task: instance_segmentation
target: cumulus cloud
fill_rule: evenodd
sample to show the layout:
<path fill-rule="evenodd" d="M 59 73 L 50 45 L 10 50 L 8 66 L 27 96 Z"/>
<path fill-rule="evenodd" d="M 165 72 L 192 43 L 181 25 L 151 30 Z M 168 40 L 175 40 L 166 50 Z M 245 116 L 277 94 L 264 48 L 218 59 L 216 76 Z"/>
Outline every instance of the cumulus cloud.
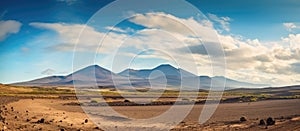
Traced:
<path fill-rule="evenodd" d="M 30 25 L 38 28 L 56 31 L 60 39 L 60 43 L 50 47 L 53 49 L 63 51 L 73 51 L 76 44 L 77 51 L 90 52 L 95 52 L 108 55 L 106 59 L 110 61 L 113 57 L 113 52 L 120 51 L 116 56 L 120 58 L 120 62 L 129 61 L 139 53 L 146 49 L 151 49 L 157 51 L 146 55 L 140 55 L 140 57 L 145 59 L 158 58 L 171 61 L 175 60 L 179 60 L 183 63 L 187 63 L 185 66 L 187 70 L 193 67 L 190 62 L 196 62 L 196 65 L 201 65 L 201 69 L 198 69 L 198 75 L 212 75 L 207 71 L 211 68 L 211 64 L 222 65 L 221 61 L 210 61 L 210 57 L 222 58 L 223 56 L 219 48 L 215 46 L 219 41 L 223 47 L 227 64 L 228 77 L 243 80 L 247 79 L 250 82 L 254 82 L 272 84 L 280 82 L 282 84 L 296 81 L 300 74 L 298 70 L 300 61 L 300 34 L 291 34 L 280 41 L 270 42 L 271 43 L 262 42 L 257 39 L 243 39 L 237 36 L 221 34 L 213 28 L 213 24 L 206 20 L 199 21 L 192 17 L 188 18 L 180 18 L 173 15 L 160 12 L 153 12 L 144 14 L 137 14 L 128 21 L 145 27 L 145 29 L 135 30 L 126 30 L 116 27 L 105 27 L 106 31 L 113 30 L 109 33 L 98 31 L 94 27 L 78 24 L 52 23 L 40 23 L 38 22 L 30 23 Z M 223 30 L 230 31 L 229 25 L 230 17 L 218 17 L 210 13 L 210 18 L 221 25 Z M 128 32 L 135 32 L 133 36 L 129 35 Z M 98 45 L 102 48 L 97 50 Z M 208 52 L 207 48 L 211 49 Z"/>
<path fill-rule="evenodd" d="M 257 61 L 264 62 L 271 62 L 275 59 L 273 57 L 268 54 L 259 54 L 261 55 L 256 55 L 255 58 Z"/>
<path fill-rule="evenodd" d="M 244 39 L 230 35 L 222 35 L 217 32 L 218 37 L 224 49 L 227 69 L 231 72 L 240 73 L 247 71 L 248 72 L 256 72 L 257 75 L 250 78 L 254 82 L 265 82 L 273 84 L 279 82 L 282 84 L 291 82 L 297 80 L 297 76 L 299 76 L 299 72 L 294 70 L 298 69 L 298 67 L 296 63 L 300 61 L 300 34 L 291 34 L 287 37 L 282 39 L 282 41 L 276 41 L 272 43 L 261 42 L 257 39 Z M 204 22 L 197 21 L 192 18 L 187 18 L 185 19 L 176 17 L 169 14 L 159 13 L 150 13 L 146 14 L 139 14 L 131 20 L 131 22 L 150 28 L 163 29 L 176 34 L 181 34 L 181 37 L 176 38 L 184 38 L 189 35 L 192 36 L 187 29 L 179 25 L 193 25 L 191 26 L 202 31 L 197 33 L 206 38 L 214 38 L 204 34 L 217 31 L 211 27 L 212 24 L 203 24 Z M 212 63 L 205 60 L 204 56 L 208 55 L 216 57 L 219 56 L 213 53 L 208 54 L 204 46 L 195 44 L 192 44 L 188 46 L 192 54 L 201 57 L 199 65 L 207 65 Z M 209 17 L 213 21 L 220 24 L 223 30 L 230 31 L 229 25 L 230 17 L 218 17 L 210 13 Z M 213 44 L 218 41 L 215 41 L 207 39 L 202 41 L 204 41 L 213 47 Z M 291 28 L 296 28 L 291 24 L 287 24 L 285 25 Z M 187 40 L 192 43 L 199 43 L 199 41 Z M 250 79 L 249 73 L 243 74 Z M 237 78 L 233 73 L 229 77 Z M 171 18 L 171 20 L 167 20 L 167 18 Z"/>
<path fill-rule="evenodd" d="M 177 34 L 185 36 L 193 36 L 198 37 L 200 36 L 203 41 L 217 42 L 216 41 L 216 35 L 215 37 L 216 32 L 213 28 L 212 23 L 206 20 L 198 21 L 193 18 L 194 17 L 186 18 L 180 18 L 170 14 L 168 14 L 161 12 L 154 12 L 156 13 L 137 14 L 132 18 L 128 21 L 130 21 L 136 24 L 141 25 L 147 28 L 154 29 L 158 29 L 166 31 L 171 32 L 175 35 Z"/>
<path fill-rule="evenodd" d="M 22 25 L 20 22 L 13 20 L 2 21 L 4 20 L 0 21 L 0 41 L 2 41 L 6 39 L 10 34 L 15 34 L 19 32 Z"/>
<path fill-rule="evenodd" d="M 292 59 L 292 53 L 290 49 L 288 48 L 279 47 L 275 47 L 273 50 L 273 51 L 275 58 L 282 60 L 288 60 Z"/>
<path fill-rule="evenodd" d="M 290 45 L 290 47 L 295 49 L 296 48 L 300 48 L 300 43 L 299 45 L 300 41 L 300 34 L 289 34 L 288 37 L 282 38 L 282 41 Z"/>

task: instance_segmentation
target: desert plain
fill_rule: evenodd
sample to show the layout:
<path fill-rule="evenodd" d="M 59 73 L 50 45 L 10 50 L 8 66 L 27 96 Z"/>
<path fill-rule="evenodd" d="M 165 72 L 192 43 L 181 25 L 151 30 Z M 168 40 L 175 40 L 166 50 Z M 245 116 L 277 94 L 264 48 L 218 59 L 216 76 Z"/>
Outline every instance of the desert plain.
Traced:
<path fill-rule="evenodd" d="M 105 108 L 109 106 L 117 112 L 125 116 L 124 121 L 128 118 L 141 119 L 146 119 L 158 116 L 167 111 L 170 107 L 183 108 L 188 105 L 193 101 L 194 105 L 192 109 L 183 120 L 170 130 L 176 131 L 187 130 L 185 131 L 196 130 L 264 130 L 268 131 L 273 130 L 300 130 L 300 100 L 298 95 L 299 91 L 299 87 L 291 87 L 266 89 L 246 90 L 233 90 L 224 92 L 220 103 L 211 118 L 203 124 L 199 124 L 199 117 L 204 106 L 205 98 L 207 92 L 203 91 L 199 92 L 197 99 L 192 99 L 188 97 L 191 92 L 186 92 L 186 95 L 180 99 L 181 104 L 174 106 L 174 102 L 177 98 L 176 91 L 164 92 L 162 96 L 158 99 L 154 100 L 150 103 L 142 105 L 133 102 L 122 97 L 113 89 L 101 90 L 103 98 L 99 98 L 89 97 L 84 100 L 79 100 L 75 94 L 75 90 L 70 87 L 24 87 L 8 85 L 1 85 L 0 110 L 0 129 L 5 131 L 26 130 L 52 130 L 69 131 L 86 130 L 104 130 L 101 126 L 101 121 L 94 121 L 82 107 L 93 105 L 92 108 Z M 132 130 L 132 128 L 117 124 L 111 123 L 114 130 Z M 160 127 L 147 128 L 143 127 L 144 130 L 160 130 Z M 274 120 L 274 124 L 268 124 L 267 118 Z M 277 94 L 279 89 L 282 94 Z M 109 104 L 103 107 L 103 103 Z M 140 95 L 138 98 L 144 97 Z"/>

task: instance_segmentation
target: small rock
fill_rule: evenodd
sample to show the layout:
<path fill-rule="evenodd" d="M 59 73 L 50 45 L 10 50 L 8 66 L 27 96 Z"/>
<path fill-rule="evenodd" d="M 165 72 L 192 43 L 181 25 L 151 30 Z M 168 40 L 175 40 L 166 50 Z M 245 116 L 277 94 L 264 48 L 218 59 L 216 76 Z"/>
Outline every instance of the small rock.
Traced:
<path fill-rule="evenodd" d="M 37 123 L 44 123 L 45 121 L 45 119 L 43 118 L 39 120 L 38 119 Z"/>
<path fill-rule="evenodd" d="M 267 120 L 267 125 L 275 125 L 275 120 L 271 117 L 270 116 Z"/>
<path fill-rule="evenodd" d="M 130 100 L 125 99 L 124 102 L 130 102 Z"/>
<path fill-rule="evenodd" d="M 259 123 L 259 125 L 266 125 L 265 121 L 262 119 L 261 119 Z"/>
<path fill-rule="evenodd" d="M 4 119 L 0 114 L 0 121 Z"/>
<path fill-rule="evenodd" d="M 246 117 L 241 117 L 240 120 L 240 122 L 244 122 L 247 121 Z"/>

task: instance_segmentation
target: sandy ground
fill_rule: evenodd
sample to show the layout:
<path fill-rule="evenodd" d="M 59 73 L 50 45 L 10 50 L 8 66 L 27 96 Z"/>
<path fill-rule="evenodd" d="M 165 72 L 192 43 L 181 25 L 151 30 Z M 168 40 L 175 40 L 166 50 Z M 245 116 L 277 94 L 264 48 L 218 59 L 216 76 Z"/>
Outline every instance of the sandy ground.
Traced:
<path fill-rule="evenodd" d="M 199 115 L 204 105 L 196 105 L 183 122 L 182 122 L 171 130 L 300 130 L 300 99 L 294 99 L 292 100 L 275 100 L 246 103 L 234 103 L 220 104 L 213 116 L 203 125 L 198 124 Z M 64 105 L 67 103 L 76 102 L 76 100 L 46 99 L 22 99 L 18 101 L 9 101 L 12 103 L 1 103 L 1 120 L 0 129 L 3 130 L 68 130 L 101 130 L 87 116 L 82 110 L 83 109 L 79 106 Z M 113 107 L 116 111 L 131 118 L 148 118 L 157 116 L 171 107 L 169 106 L 118 106 Z M 266 119 L 269 117 L 275 118 L 276 124 L 272 126 L 261 126 L 258 125 L 260 119 Z M 239 118 L 243 116 L 247 118 L 247 122 L 239 122 Z M 180 108 L 184 108 L 184 104 L 177 107 Z M 114 125 L 118 131 L 118 125 Z"/>
<path fill-rule="evenodd" d="M 53 107 L 59 106 L 63 106 L 63 104 L 70 101 L 66 100 L 52 99 L 22 99 L 17 102 L 13 102 L 1 108 L 2 112 L 2 116 L 5 117 L 5 129 L 8 130 L 95 130 L 96 126 L 88 118 L 82 111 L 80 107 L 64 107 L 69 109 L 67 110 L 60 110 Z M 44 119 L 44 122 L 41 122 L 41 119 Z"/>

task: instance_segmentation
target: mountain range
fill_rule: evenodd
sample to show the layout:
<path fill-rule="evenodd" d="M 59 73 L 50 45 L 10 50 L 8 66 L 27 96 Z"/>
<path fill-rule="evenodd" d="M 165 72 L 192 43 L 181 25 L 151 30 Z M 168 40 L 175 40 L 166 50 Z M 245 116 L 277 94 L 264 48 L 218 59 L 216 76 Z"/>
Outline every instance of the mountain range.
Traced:
<path fill-rule="evenodd" d="M 183 69 L 177 68 L 167 64 L 163 64 L 152 69 L 143 69 L 141 70 L 127 69 L 119 73 L 115 73 L 108 70 L 97 65 L 92 65 L 79 70 L 66 76 L 51 76 L 33 80 L 25 82 L 15 83 L 11 85 L 28 86 L 73 86 L 74 83 L 77 86 L 87 86 L 110 87 L 127 88 L 132 86 L 135 87 L 145 87 L 162 88 L 167 87 L 174 88 L 178 88 L 180 87 L 188 89 L 210 89 L 212 86 L 211 82 L 214 81 L 213 87 L 222 87 L 226 80 L 225 89 L 244 88 L 263 87 L 267 87 L 270 85 L 262 84 L 256 84 L 245 82 L 243 82 L 227 78 L 223 76 L 217 76 L 213 77 L 205 76 L 198 76 Z"/>

